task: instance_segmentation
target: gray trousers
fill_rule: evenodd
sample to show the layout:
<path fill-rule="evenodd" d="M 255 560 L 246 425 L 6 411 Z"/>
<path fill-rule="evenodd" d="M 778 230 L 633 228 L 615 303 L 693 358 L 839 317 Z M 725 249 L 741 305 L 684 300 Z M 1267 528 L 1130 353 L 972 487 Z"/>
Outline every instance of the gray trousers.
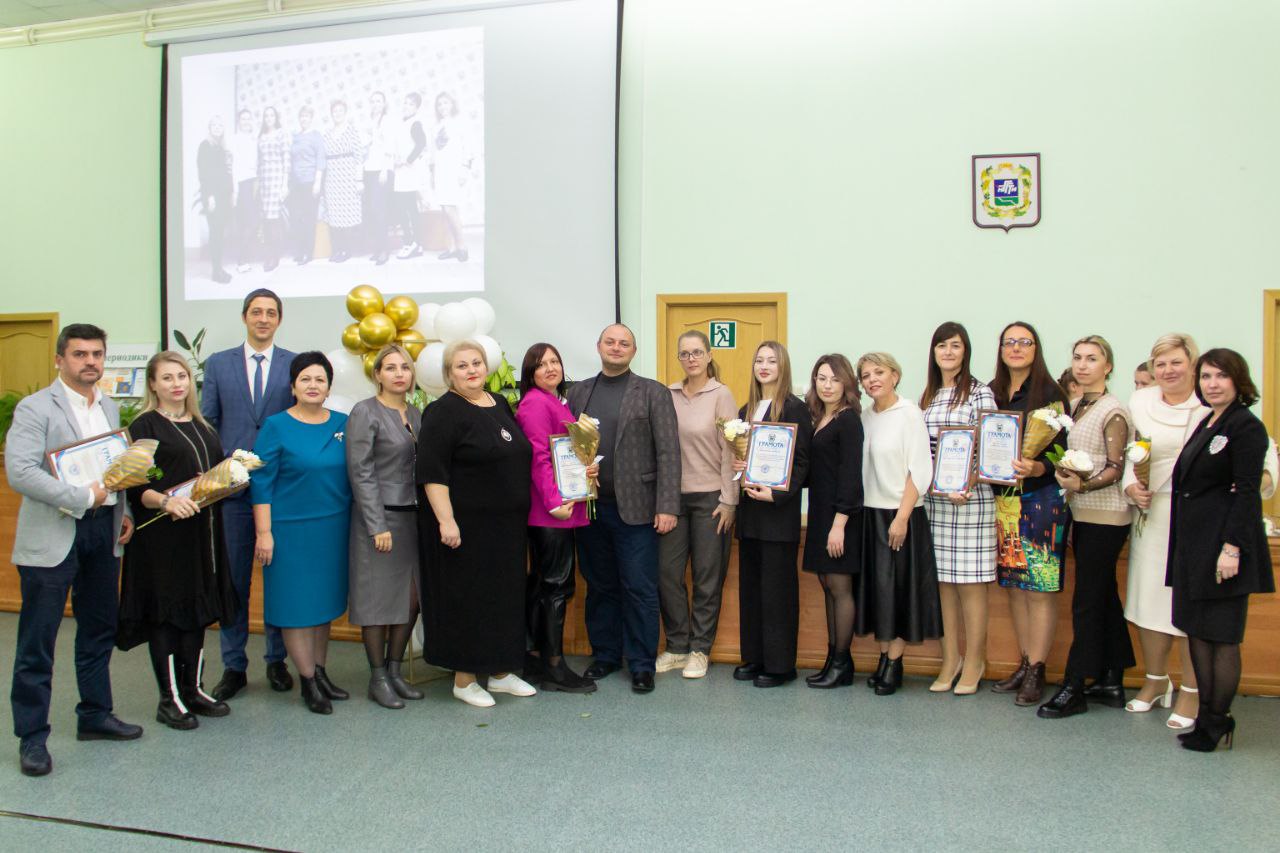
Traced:
<path fill-rule="evenodd" d="M 718 519 L 711 514 L 719 505 L 719 491 L 699 493 L 682 493 L 677 527 L 659 538 L 659 599 L 668 652 L 682 654 L 694 651 L 709 653 L 714 642 L 721 605 L 721 596 L 730 554 L 731 534 L 716 534 Z M 692 604 L 686 582 L 686 565 L 691 566 Z"/>

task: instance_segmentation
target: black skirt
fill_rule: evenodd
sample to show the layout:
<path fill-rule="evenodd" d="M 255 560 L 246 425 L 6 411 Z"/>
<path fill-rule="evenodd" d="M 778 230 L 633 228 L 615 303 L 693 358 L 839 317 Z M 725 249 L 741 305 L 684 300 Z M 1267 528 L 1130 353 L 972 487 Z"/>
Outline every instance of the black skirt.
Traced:
<path fill-rule="evenodd" d="M 936 566 L 929 522 L 923 507 L 915 507 L 910 517 L 906 539 L 901 550 L 893 551 L 888 544 L 888 531 L 897 511 L 892 509 L 867 508 L 863 510 L 863 570 L 858 576 L 855 596 L 856 602 L 855 634 L 862 636 L 873 634 L 878 641 L 887 642 L 899 637 L 911 644 L 941 637 L 942 630 Z"/>
<path fill-rule="evenodd" d="M 1244 595 L 1213 599 L 1192 600 L 1186 591 L 1174 586 L 1172 598 L 1172 625 L 1192 638 L 1218 643 L 1239 644 L 1243 642 L 1245 630 L 1249 595 Z"/>

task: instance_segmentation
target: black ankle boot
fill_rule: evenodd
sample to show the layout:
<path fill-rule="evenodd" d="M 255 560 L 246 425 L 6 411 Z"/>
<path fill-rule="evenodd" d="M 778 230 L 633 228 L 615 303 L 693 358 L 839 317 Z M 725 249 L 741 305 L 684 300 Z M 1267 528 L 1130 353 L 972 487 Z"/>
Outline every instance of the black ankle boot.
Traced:
<path fill-rule="evenodd" d="M 891 695 L 903 684 L 903 656 L 889 660 L 885 673 L 875 688 L 875 693 L 880 696 Z"/>
<path fill-rule="evenodd" d="M 315 677 L 308 678 L 299 674 L 300 690 L 302 699 L 310 711 L 319 714 L 331 714 L 333 710 L 332 704 L 319 685 Z"/>
<path fill-rule="evenodd" d="M 820 681 L 825 679 L 831 667 L 836 654 L 834 646 L 829 645 L 827 649 L 827 655 L 822 668 L 818 671 L 806 677 L 805 681 L 810 684 Z"/>
<path fill-rule="evenodd" d="M 425 694 L 410 685 L 401 675 L 401 661 L 388 661 L 387 666 L 387 675 L 388 681 L 395 692 L 401 699 L 416 700 L 422 700 Z"/>
<path fill-rule="evenodd" d="M 1126 701 L 1123 683 L 1123 670 L 1117 669 L 1108 669 L 1095 682 L 1084 689 L 1083 694 L 1088 701 L 1103 704 L 1110 707 L 1119 708 L 1124 707 Z"/>
<path fill-rule="evenodd" d="M 562 659 L 557 664 L 545 666 L 542 671 L 541 687 L 546 692 L 561 692 L 582 694 L 594 692 L 598 689 L 596 683 L 573 672 Z"/>
<path fill-rule="evenodd" d="M 350 694 L 346 691 L 336 686 L 329 678 L 324 667 L 320 665 L 316 665 L 314 679 L 319 687 L 326 697 L 332 700 L 346 700 L 350 698 Z"/>
<path fill-rule="evenodd" d="M 889 668 L 889 658 L 887 652 L 882 652 L 879 657 L 878 663 L 874 672 L 867 678 L 866 683 L 869 688 L 875 688 L 882 682 Z"/>
<path fill-rule="evenodd" d="M 818 689 L 828 689 L 852 685 L 854 677 L 854 665 L 850 652 L 846 651 L 835 654 L 823 678 L 809 681 L 808 687 Z"/>
<path fill-rule="evenodd" d="M 177 730 L 189 730 L 198 727 L 198 720 L 181 701 L 177 684 L 177 663 L 174 655 L 169 655 L 160 662 L 153 661 L 157 681 L 160 692 L 160 699 L 156 714 L 156 721 Z"/>
<path fill-rule="evenodd" d="M 1181 745 L 1185 749 L 1201 752 L 1213 752 L 1223 740 L 1227 750 L 1233 747 L 1234 732 L 1236 727 L 1234 718 L 1227 714 L 1218 714 L 1205 711 L 1198 716 L 1195 730 L 1187 735 L 1180 735 Z"/>
<path fill-rule="evenodd" d="M 401 709 L 405 707 L 404 702 L 399 698 L 389 682 L 387 674 L 387 667 L 371 667 L 371 675 L 368 690 L 368 698 L 385 708 L 394 709 Z"/>

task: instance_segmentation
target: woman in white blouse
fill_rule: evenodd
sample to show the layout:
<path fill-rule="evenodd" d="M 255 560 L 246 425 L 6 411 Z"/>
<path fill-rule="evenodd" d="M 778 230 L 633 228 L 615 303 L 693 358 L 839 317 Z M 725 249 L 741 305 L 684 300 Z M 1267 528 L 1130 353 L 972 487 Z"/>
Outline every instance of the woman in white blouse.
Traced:
<path fill-rule="evenodd" d="M 881 650 L 877 671 L 866 682 L 879 695 L 890 695 L 902 684 L 904 646 L 941 636 L 941 619 L 936 567 L 929 521 L 922 505 L 932 472 L 928 431 L 920 407 L 896 393 L 902 370 L 897 361 L 888 353 L 872 352 L 860 357 L 855 370 L 873 405 L 863 410 L 864 443 L 863 450 L 865 561 L 859 577 L 858 605 L 855 630 L 858 635 L 874 633 Z"/>
<path fill-rule="evenodd" d="M 1200 352 L 1190 335 L 1174 333 L 1161 336 L 1152 347 L 1149 363 L 1156 385 L 1136 390 L 1128 403 L 1137 435 L 1151 440 L 1149 471 L 1140 479 L 1131 453 L 1126 463 L 1123 480 L 1124 493 L 1134 505 L 1134 531 L 1130 540 L 1125 618 L 1137 628 L 1147 674 L 1143 689 L 1124 706 L 1129 712 L 1144 713 L 1159 705 L 1167 709 L 1173 705 L 1174 683 L 1166 665 L 1176 637 L 1181 638 L 1182 678 L 1175 708 L 1165 724 L 1179 731 L 1193 726 L 1198 709 L 1198 692 L 1184 633 L 1171 624 L 1172 589 L 1165 585 L 1172 493 L 1172 470 L 1185 443 L 1201 420 L 1211 411 L 1196 397 L 1194 368 Z M 1274 451 L 1266 456 L 1266 470 L 1274 484 L 1277 461 Z M 1263 476 L 1264 492 L 1269 478 Z"/>

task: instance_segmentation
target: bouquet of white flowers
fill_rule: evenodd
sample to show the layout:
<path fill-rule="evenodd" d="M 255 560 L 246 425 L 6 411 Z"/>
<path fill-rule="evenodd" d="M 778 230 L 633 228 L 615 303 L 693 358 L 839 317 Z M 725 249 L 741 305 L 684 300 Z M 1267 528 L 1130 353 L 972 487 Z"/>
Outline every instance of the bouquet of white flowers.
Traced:
<path fill-rule="evenodd" d="M 729 445 L 736 459 L 740 461 L 745 461 L 748 453 L 748 435 L 750 428 L 750 424 L 742 419 L 735 418 L 730 420 L 717 419 L 716 424 L 722 437 Z M 735 481 L 741 477 L 741 471 L 733 477 Z"/>
<path fill-rule="evenodd" d="M 1024 430 L 1022 453 L 1023 459 L 1034 460 L 1048 448 L 1055 437 L 1063 430 L 1069 430 L 1074 426 L 1074 422 L 1064 411 L 1061 403 L 1055 402 L 1046 407 L 1035 409 L 1027 420 Z"/>
<path fill-rule="evenodd" d="M 1086 451 L 1075 449 L 1069 449 L 1064 452 L 1055 464 L 1057 468 L 1075 473 L 1083 479 L 1092 474 L 1094 465 L 1092 458 Z"/>

